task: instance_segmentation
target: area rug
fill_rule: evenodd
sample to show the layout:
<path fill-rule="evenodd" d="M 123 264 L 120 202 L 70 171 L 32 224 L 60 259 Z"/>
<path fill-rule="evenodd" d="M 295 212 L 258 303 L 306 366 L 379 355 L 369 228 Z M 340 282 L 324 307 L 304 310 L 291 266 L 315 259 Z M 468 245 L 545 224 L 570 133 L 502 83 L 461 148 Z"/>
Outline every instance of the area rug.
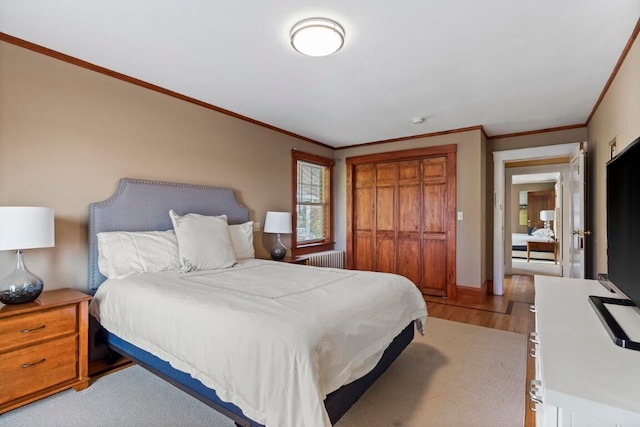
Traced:
<path fill-rule="evenodd" d="M 560 260 L 557 265 L 552 261 L 532 260 L 528 262 L 524 259 L 518 259 L 514 258 L 512 261 L 512 274 L 525 275 L 535 275 L 562 276 L 562 266 Z"/>
<path fill-rule="evenodd" d="M 526 337 L 522 335 L 428 317 L 425 337 L 418 335 L 387 371 L 338 422 L 338 427 L 414 427 L 435 426 L 514 427 L 523 425 L 526 365 Z M 235 423 L 138 366 L 133 366 L 98 379 L 87 389 L 80 392 L 69 390 L 4 414 L 0 416 L 0 426 L 25 427 L 50 426 L 61 427 L 110 426 L 194 426 L 233 427 Z"/>

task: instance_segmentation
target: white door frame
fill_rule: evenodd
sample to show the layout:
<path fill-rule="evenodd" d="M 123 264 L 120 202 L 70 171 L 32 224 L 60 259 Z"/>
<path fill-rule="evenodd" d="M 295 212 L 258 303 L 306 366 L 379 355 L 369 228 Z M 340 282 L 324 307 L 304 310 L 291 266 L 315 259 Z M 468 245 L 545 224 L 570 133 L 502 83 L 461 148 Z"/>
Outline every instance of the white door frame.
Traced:
<path fill-rule="evenodd" d="M 546 146 L 493 152 L 494 166 L 494 220 L 493 243 L 493 293 L 496 295 L 504 295 L 504 289 L 505 257 L 505 231 L 504 227 L 505 221 L 504 211 L 505 197 L 505 163 L 509 162 L 564 157 L 570 157 L 575 154 L 576 150 L 580 150 L 580 142 Z"/>

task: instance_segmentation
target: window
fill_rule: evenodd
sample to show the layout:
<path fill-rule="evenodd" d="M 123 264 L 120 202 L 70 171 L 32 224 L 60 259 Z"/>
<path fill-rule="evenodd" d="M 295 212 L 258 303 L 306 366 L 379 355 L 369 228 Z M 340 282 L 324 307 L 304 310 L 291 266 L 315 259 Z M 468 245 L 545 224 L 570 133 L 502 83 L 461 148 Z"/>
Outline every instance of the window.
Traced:
<path fill-rule="evenodd" d="M 293 222 L 294 226 L 292 240 L 292 251 L 295 255 L 324 250 L 333 249 L 332 208 L 332 174 L 333 160 L 292 149 L 293 202 Z"/>

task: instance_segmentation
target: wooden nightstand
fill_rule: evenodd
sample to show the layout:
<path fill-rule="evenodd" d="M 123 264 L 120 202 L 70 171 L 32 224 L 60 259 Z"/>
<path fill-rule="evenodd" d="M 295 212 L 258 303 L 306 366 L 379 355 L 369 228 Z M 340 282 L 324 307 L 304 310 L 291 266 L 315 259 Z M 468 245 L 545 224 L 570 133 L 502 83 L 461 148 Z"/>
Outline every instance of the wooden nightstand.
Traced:
<path fill-rule="evenodd" d="M 308 258 L 303 256 L 291 257 L 288 256 L 283 259 L 279 261 L 283 262 L 297 264 L 306 265 Z"/>
<path fill-rule="evenodd" d="M 88 367 L 88 302 L 91 296 L 71 289 L 60 289 L 44 292 L 33 302 L 14 305 L 0 305 L 0 387 L 0 414 L 71 387 L 78 391 L 89 386 Z"/>

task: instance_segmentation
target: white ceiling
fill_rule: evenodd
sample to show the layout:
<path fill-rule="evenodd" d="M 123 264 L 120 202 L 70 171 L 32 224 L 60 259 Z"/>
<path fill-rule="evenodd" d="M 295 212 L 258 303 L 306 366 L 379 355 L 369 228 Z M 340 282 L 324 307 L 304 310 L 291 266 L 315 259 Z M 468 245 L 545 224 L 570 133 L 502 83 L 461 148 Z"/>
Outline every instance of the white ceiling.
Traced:
<path fill-rule="evenodd" d="M 324 0 L 232 1 L 210 0 L 47 0 L 0 0 L 0 32 L 19 38 L 162 87 L 304 137 L 336 147 L 482 125 L 490 136 L 585 123 L 640 17 L 640 0 L 539 0 L 533 1 L 479 0 Z M 333 56 L 321 58 L 304 56 L 291 49 L 288 32 L 297 21 L 311 17 L 333 18 L 346 29 L 345 47 Z M 415 117 L 426 117 L 422 125 L 411 124 Z"/>

